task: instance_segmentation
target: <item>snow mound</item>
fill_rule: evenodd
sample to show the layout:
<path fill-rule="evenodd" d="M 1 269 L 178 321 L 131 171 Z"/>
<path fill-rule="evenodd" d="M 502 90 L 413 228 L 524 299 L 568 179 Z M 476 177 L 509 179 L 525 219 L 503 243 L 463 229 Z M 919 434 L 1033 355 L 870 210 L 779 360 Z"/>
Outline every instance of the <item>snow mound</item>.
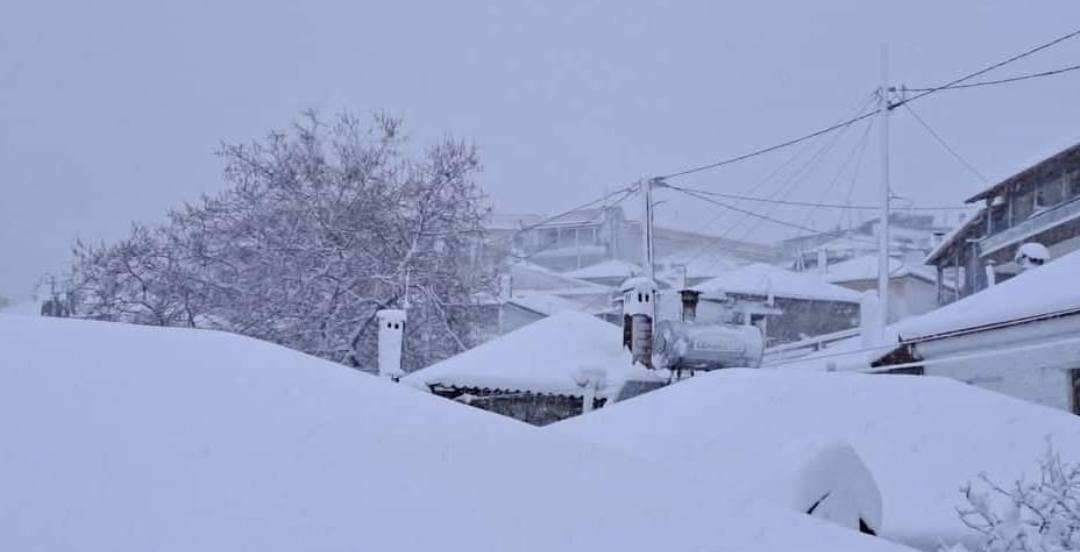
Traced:
<path fill-rule="evenodd" d="M 746 550 L 885 551 L 899 548 L 803 517 L 767 510 L 734 512 L 687 481 L 621 454 L 578 443 L 280 347 L 225 333 L 0 315 L 0 550 L 218 551 L 373 550 L 405 551 L 702 550 Z"/>
<path fill-rule="evenodd" d="M 882 526 L 882 508 L 880 492 L 869 470 L 851 445 L 844 443 L 835 443 L 825 447 L 804 466 L 800 473 L 796 500 L 793 505 L 797 510 L 853 529 L 876 534 Z"/>
<path fill-rule="evenodd" d="M 746 503 L 768 502 L 801 511 L 803 466 L 813 465 L 824 447 L 835 442 L 849 443 L 857 452 L 880 490 L 883 514 L 879 534 L 927 548 L 971 534 L 956 516 L 955 506 L 962 504 L 959 488 L 984 472 L 1006 485 L 1034 469 L 1050 438 L 1063 456 L 1080 455 L 1080 421 L 1075 416 L 941 378 L 918 376 L 890 376 L 841 373 L 731 369 L 703 375 L 544 429 L 666 463 L 672 470 L 695 474 L 703 488 Z M 865 474 L 839 472 L 829 477 L 849 477 L 853 486 L 866 479 Z"/>

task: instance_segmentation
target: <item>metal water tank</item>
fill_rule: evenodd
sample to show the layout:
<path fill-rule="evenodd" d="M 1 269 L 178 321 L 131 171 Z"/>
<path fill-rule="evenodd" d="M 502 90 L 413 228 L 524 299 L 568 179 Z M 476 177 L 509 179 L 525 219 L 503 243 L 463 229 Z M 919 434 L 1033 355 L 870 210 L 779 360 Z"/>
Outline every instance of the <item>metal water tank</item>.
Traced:
<path fill-rule="evenodd" d="M 674 370 L 711 370 L 738 367 L 759 367 L 763 356 L 764 342 L 760 329 L 755 326 L 720 324 L 706 324 L 669 320 L 656 324 L 653 357 L 656 367 Z"/>

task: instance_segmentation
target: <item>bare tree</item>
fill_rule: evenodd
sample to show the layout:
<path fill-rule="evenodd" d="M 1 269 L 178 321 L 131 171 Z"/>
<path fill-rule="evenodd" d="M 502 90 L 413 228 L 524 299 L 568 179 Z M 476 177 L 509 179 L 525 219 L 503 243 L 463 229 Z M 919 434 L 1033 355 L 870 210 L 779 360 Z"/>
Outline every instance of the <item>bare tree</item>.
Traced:
<path fill-rule="evenodd" d="M 1001 486 L 984 474 L 980 476 L 981 486 L 977 489 L 969 484 L 962 490 L 967 504 L 958 511 L 962 522 L 982 536 L 982 544 L 979 550 L 990 552 L 1052 552 L 1080 550 L 1080 465 L 1065 463 L 1051 447 L 1040 461 L 1038 479 L 1031 481 L 1018 481 L 1010 486 Z M 949 550 L 964 550 L 957 546 Z"/>
<path fill-rule="evenodd" d="M 405 363 L 412 370 L 473 345 L 477 298 L 493 292 L 497 281 L 492 268 L 474 264 L 471 253 L 482 238 L 487 201 L 474 179 L 480 168 L 475 147 L 447 138 L 413 160 L 406 155 L 399 120 L 377 115 L 369 128 L 347 113 L 326 124 L 314 112 L 306 112 L 290 131 L 272 133 L 263 141 L 222 146 L 227 190 L 170 212 L 169 223 L 157 228 L 134 227 L 128 239 L 110 246 L 76 246 L 72 274 L 82 316 L 151 324 L 208 327 L 246 334 L 358 367 L 372 366 L 375 355 L 374 313 L 380 308 L 410 306 Z"/>

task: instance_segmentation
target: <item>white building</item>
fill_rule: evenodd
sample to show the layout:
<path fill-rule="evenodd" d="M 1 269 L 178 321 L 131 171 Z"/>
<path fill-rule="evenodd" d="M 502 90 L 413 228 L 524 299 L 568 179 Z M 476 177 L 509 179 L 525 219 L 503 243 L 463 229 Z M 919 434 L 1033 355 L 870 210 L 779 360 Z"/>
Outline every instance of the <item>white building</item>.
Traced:
<path fill-rule="evenodd" d="M 936 268 L 917 261 L 904 260 L 891 258 L 889 268 L 889 321 L 893 322 L 916 315 L 925 313 L 938 308 L 938 296 Z M 879 260 L 876 255 L 866 255 L 829 265 L 823 269 L 825 281 L 859 292 L 877 289 Z"/>

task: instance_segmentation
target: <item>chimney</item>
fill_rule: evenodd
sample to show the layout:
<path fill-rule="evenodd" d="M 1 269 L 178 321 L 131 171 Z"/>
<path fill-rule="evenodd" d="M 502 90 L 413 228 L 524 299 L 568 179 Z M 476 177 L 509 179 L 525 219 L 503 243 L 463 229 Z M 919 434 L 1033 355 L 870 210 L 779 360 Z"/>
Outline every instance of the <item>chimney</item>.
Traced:
<path fill-rule="evenodd" d="M 406 311 L 398 309 L 384 309 L 376 312 L 376 316 L 379 324 L 378 341 L 378 375 L 396 381 L 404 374 L 401 364 L 403 349 L 403 336 L 406 319 Z"/>
<path fill-rule="evenodd" d="M 652 342 L 653 322 L 655 313 L 656 283 L 649 278 L 637 277 L 628 280 L 622 285 L 623 295 L 624 323 L 624 343 L 629 338 L 633 362 L 640 363 L 648 368 L 653 368 L 652 359 Z M 627 337 L 625 322 L 630 322 L 630 331 Z"/>
<path fill-rule="evenodd" d="M 697 308 L 701 292 L 697 290 L 689 289 L 683 289 L 679 291 L 682 307 L 682 320 L 685 322 L 694 322 L 696 319 Z"/>
<path fill-rule="evenodd" d="M 880 306 L 880 302 L 876 291 L 872 290 L 868 290 L 863 292 L 860 302 L 860 327 L 861 343 L 863 348 L 871 348 L 879 345 L 883 338 L 883 333 L 884 329 L 881 325 Z"/>

